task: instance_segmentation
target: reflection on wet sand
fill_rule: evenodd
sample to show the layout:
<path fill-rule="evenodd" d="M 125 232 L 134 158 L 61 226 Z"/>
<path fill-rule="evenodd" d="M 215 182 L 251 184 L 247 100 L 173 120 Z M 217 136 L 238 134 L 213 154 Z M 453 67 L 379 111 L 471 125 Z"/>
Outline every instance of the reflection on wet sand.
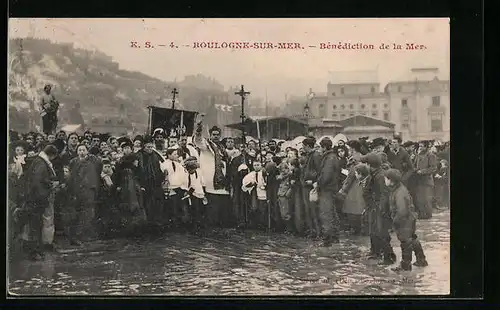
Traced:
<path fill-rule="evenodd" d="M 430 265 L 425 268 L 415 267 L 412 272 L 394 273 L 389 267 L 379 266 L 375 262 L 366 260 L 364 254 L 368 251 L 369 237 L 345 237 L 341 243 L 329 248 L 321 248 L 319 243 L 306 239 L 278 234 L 267 234 L 229 230 L 215 232 L 206 238 L 184 234 L 170 233 L 155 240 L 120 240 L 96 241 L 82 248 L 65 248 L 56 253 L 47 255 L 43 261 L 37 262 L 18 260 L 10 263 L 9 290 L 14 295 L 376 295 L 449 294 L 449 274 L 449 211 L 434 215 L 432 219 L 419 222 L 419 235 Z M 397 240 L 393 238 L 393 245 L 398 256 L 400 252 Z"/>

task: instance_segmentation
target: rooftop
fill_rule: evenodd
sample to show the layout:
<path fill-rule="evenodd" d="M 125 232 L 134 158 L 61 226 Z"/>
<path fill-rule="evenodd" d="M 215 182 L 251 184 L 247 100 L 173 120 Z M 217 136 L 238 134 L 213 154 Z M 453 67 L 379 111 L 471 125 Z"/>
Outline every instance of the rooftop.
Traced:
<path fill-rule="evenodd" d="M 379 132 L 391 132 L 394 130 L 393 129 L 383 126 L 348 126 L 343 129 L 343 132 L 353 132 L 351 133 L 358 132 L 364 132 L 368 131 Z"/>

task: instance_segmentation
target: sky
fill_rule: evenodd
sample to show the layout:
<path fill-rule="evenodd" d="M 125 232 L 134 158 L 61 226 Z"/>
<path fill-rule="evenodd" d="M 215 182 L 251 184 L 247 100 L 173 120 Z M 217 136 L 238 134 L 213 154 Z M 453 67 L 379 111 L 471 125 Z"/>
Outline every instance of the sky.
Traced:
<path fill-rule="evenodd" d="M 99 50 L 113 57 L 121 69 L 138 71 L 166 81 L 181 80 L 186 75 L 200 73 L 215 78 L 227 88 L 243 84 L 252 96 L 264 98 L 267 91 L 269 101 L 277 102 L 284 101 L 285 94 L 303 96 L 312 88 L 317 93 L 325 92 L 331 72 L 377 70 L 381 89 L 390 81 L 405 79 L 412 67 L 438 67 L 442 77 L 449 78 L 450 46 L 449 19 L 426 18 L 418 19 L 325 19 L 9 19 L 9 38 L 33 36 L 59 42 L 72 42 L 79 47 Z M 297 50 L 215 49 L 193 49 L 194 42 L 282 42 L 299 43 L 306 48 Z M 316 46 L 329 42 L 333 44 L 350 42 L 376 45 L 374 50 L 339 50 L 308 48 L 309 44 Z M 426 50 L 382 50 L 378 48 L 383 43 L 390 45 L 412 43 L 426 45 Z M 147 40 L 155 45 L 155 49 L 131 48 L 131 41 L 137 41 L 140 46 Z M 176 49 L 169 48 L 171 42 L 180 47 Z"/>

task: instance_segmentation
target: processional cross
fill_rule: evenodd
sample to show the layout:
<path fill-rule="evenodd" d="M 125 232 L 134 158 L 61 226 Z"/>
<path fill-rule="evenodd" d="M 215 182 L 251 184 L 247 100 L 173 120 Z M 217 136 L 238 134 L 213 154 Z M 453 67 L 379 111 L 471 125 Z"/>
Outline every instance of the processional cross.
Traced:
<path fill-rule="evenodd" d="M 245 143 L 245 128 L 244 123 L 245 119 L 244 106 L 245 96 L 250 94 L 250 92 L 244 90 L 244 85 L 241 85 L 241 87 L 240 91 L 236 92 L 235 91 L 235 95 L 239 95 L 241 98 L 241 114 L 240 116 L 242 125 L 242 129 L 243 143 Z"/>
<path fill-rule="evenodd" d="M 177 91 L 177 87 L 176 89 L 175 87 L 171 93 L 173 94 L 172 103 L 172 109 L 175 109 L 175 105 L 176 95 L 180 93 Z"/>

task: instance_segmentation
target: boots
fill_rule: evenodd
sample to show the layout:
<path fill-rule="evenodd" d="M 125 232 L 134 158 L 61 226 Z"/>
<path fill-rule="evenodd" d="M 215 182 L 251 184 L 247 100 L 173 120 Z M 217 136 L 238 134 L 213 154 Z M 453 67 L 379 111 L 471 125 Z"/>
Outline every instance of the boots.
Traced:
<path fill-rule="evenodd" d="M 428 262 L 426 261 L 426 257 L 424 253 L 421 245 L 418 239 L 414 238 L 416 239 L 412 240 L 412 249 L 414 253 L 415 251 L 416 261 L 413 265 L 420 267 L 424 267 L 428 266 Z"/>
<path fill-rule="evenodd" d="M 328 236 L 324 238 L 322 246 L 324 247 L 328 247 L 332 246 L 332 245 L 340 242 L 338 237 L 332 236 Z"/>
<path fill-rule="evenodd" d="M 396 257 L 395 253 L 392 252 L 384 255 L 383 261 L 380 262 L 379 265 L 383 265 L 386 266 L 394 264 L 396 261 Z"/>
<path fill-rule="evenodd" d="M 411 271 L 412 269 L 411 263 L 403 261 L 401 261 L 400 265 L 397 267 L 391 269 L 391 270 L 396 272 L 405 271 Z"/>
<path fill-rule="evenodd" d="M 368 259 L 375 259 L 377 260 L 381 258 L 381 253 L 379 244 L 378 240 L 375 236 L 371 235 L 370 238 L 370 251 L 367 256 Z"/>

